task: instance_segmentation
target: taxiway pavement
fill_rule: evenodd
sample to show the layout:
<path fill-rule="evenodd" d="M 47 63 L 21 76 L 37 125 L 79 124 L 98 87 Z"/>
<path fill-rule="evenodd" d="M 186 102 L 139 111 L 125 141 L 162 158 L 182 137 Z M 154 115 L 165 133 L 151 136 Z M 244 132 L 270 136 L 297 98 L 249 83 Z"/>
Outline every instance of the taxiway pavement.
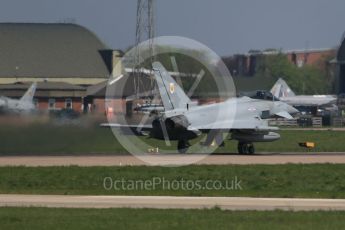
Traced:
<path fill-rule="evenodd" d="M 88 155 L 84 156 L 6 156 L 0 156 L 0 166 L 29 166 L 33 167 L 40 166 L 68 166 L 72 165 L 89 167 L 94 166 L 130 166 L 149 165 L 153 162 L 153 165 L 168 165 L 172 162 L 193 162 L 193 164 L 202 165 L 235 165 L 266 164 L 270 165 L 277 164 L 319 164 L 323 163 L 338 164 L 345 164 L 345 153 L 305 153 L 301 154 L 289 153 L 278 153 L 276 154 L 239 155 L 210 155 L 204 157 L 196 154 L 190 155 L 161 155 L 141 156 L 140 158 L 130 155 L 120 155 L 106 156 L 108 155 L 92 156 Z"/>
<path fill-rule="evenodd" d="M 144 208 L 167 209 L 205 209 L 217 207 L 224 210 L 256 210 L 260 211 L 267 210 L 308 211 L 317 210 L 323 210 L 327 211 L 334 210 L 345 210 L 345 199 L 301 199 L 279 198 L 257 198 L 235 197 L 182 197 L 160 196 L 80 196 L 58 195 L 0 195 L 0 207 L 43 207 L 66 208 Z"/>

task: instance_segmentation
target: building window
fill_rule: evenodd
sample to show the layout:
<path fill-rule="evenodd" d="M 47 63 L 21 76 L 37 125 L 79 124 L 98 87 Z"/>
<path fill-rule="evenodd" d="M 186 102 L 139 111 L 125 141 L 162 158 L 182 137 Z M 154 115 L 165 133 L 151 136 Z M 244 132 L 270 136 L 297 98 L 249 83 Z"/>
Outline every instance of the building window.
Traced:
<path fill-rule="evenodd" d="M 65 108 L 68 109 L 73 109 L 72 99 L 68 98 L 65 100 Z"/>
<path fill-rule="evenodd" d="M 35 108 L 39 108 L 39 100 L 36 98 L 33 99 L 33 103 L 35 107 Z"/>
<path fill-rule="evenodd" d="M 48 109 L 50 110 L 54 110 L 55 108 L 56 100 L 51 98 L 48 100 Z"/>

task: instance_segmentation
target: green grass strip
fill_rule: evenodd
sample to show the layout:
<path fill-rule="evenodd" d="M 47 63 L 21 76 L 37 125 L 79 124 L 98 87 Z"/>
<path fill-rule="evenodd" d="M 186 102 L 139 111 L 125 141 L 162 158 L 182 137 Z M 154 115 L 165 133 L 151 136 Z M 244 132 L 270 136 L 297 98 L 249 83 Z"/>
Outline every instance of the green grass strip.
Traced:
<path fill-rule="evenodd" d="M 42 229 L 63 229 L 67 230 L 82 229 L 123 229 L 128 230 L 135 229 L 196 229 L 200 230 L 205 229 L 255 229 L 259 230 L 274 229 L 286 230 L 307 229 L 321 230 L 328 229 L 342 229 L 345 224 L 344 212 L 287 212 L 277 211 L 263 212 L 245 211 L 241 212 L 223 211 L 217 209 L 205 210 L 167 210 L 137 209 L 66 209 L 32 208 L 0 208 L 0 223 L 1 229 L 34 229 L 38 230 Z"/>
<path fill-rule="evenodd" d="M 186 196 L 218 196 L 283 197 L 326 198 L 345 198 L 345 165 L 341 164 L 291 165 L 244 165 L 208 166 L 162 167 L 130 166 L 119 167 L 0 167 L 0 193 L 21 194 L 68 194 L 121 195 L 163 195 Z M 146 181 L 150 182 L 160 180 L 171 184 L 158 183 L 154 186 L 143 187 L 142 183 Z M 241 189 L 233 187 L 231 189 L 231 183 L 235 180 L 240 181 Z M 115 189 L 114 182 L 124 180 L 125 187 L 118 183 Z M 219 183 L 214 188 L 212 183 L 206 188 L 206 184 L 210 181 Z M 109 179 L 104 187 L 105 178 Z M 132 181 L 136 181 L 137 185 L 133 185 Z M 195 183 L 199 183 L 200 187 L 196 187 Z M 193 183 L 194 188 L 188 183 Z M 222 188 L 218 187 L 221 182 Z"/>
<path fill-rule="evenodd" d="M 95 126 L 85 127 L 81 126 L 51 125 L 31 124 L 26 126 L 2 125 L 0 131 L 0 155 L 13 155 L 17 154 L 24 155 L 75 154 L 95 154 L 99 153 L 108 154 L 126 154 L 127 152 L 114 136 L 111 130 L 107 128 L 102 128 Z M 307 152 L 309 151 L 298 146 L 298 142 L 316 142 L 316 148 L 310 151 L 321 152 L 344 152 L 345 148 L 343 141 L 345 138 L 345 132 L 337 131 L 308 131 L 293 130 L 289 131 L 279 131 L 282 138 L 278 141 L 270 143 L 257 143 L 256 146 L 257 151 L 272 152 Z M 161 149 L 172 149 L 176 150 L 177 146 L 176 141 L 173 141 L 171 147 L 166 147 L 164 141 L 154 139 L 147 137 L 140 137 L 141 140 L 153 147 L 158 147 Z M 237 141 L 226 140 L 226 147 L 217 149 L 217 153 L 237 153 Z M 142 150 L 147 153 L 147 148 Z"/>

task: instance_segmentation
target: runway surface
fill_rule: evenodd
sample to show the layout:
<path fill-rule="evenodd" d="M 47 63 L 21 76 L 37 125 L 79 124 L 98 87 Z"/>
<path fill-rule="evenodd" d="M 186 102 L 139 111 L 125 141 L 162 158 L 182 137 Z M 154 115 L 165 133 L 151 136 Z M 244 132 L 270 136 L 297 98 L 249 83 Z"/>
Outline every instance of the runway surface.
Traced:
<path fill-rule="evenodd" d="M 190 162 L 195 159 L 194 164 L 201 165 L 223 165 L 234 164 L 238 165 L 257 164 L 289 164 L 287 163 L 302 164 L 329 163 L 334 164 L 345 164 L 345 153 L 307 153 L 303 154 L 285 153 L 283 154 L 265 154 L 249 156 L 231 155 L 211 155 L 206 157 L 199 161 L 196 161 L 201 158 L 200 155 L 175 155 L 169 156 L 157 155 L 141 157 L 141 159 L 130 155 L 110 156 L 28 156 L 4 156 L 0 157 L 0 166 L 42 166 L 68 166 L 72 165 L 81 166 L 128 166 L 151 165 L 145 162 L 158 162 L 158 165 L 169 165 L 170 162 L 174 162 L 177 158 L 181 161 Z"/>
<path fill-rule="evenodd" d="M 324 128 L 320 127 L 322 128 L 309 127 L 311 128 L 281 128 L 281 130 L 286 131 L 338 131 L 342 132 L 345 131 L 345 127 L 338 127 Z"/>
<path fill-rule="evenodd" d="M 0 207 L 44 207 L 67 208 L 144 208 L 167 209 L 202 209 L 218 207 L 224 210 L 256 210 L 260 211 L 267 210 L 308 211 L 317 210 L 345 210 L 345 199 L 300 199 L 278 198 L 244 198 L 222 197 L 180 197 L 158 196 L 74 196 L 52 195 L 0 195 Z"/>

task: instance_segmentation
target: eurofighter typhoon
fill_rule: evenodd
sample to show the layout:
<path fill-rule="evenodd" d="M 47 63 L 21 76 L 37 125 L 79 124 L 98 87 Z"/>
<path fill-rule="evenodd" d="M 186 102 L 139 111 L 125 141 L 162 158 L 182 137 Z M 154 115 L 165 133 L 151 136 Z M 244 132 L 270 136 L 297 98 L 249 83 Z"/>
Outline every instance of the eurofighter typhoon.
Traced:
<path fill-rule="evenodd" d="M 281 101 L 273 101 L 257 100 L 246 97 L 236 98 L 231 98 L 223 102 L 206 105 L 197 105 L 193 103 L 183 90 L 169 74 L 160 62 L 153 62 L 154 75 L 164 107 L 164 111 L 159 114 L 150 125 L 129 125 L 112 123 L 102 124 L 100 126 L 116 128 L 129 128 L 139 135 L 147 133 L 153 138 L 162 140 L 166 139 L 178 141 L 178 151 L 182 153 L 186 152 L 190 146 L 189 141 L 197 137 L 203 133 L 207 134 L 206 141 L 201 144 L 207 147 L 214 143 L 220 146 L 224 143 L 223 134 L 228 133 L 232 140 L 238 141 L 238 150 L 239 154 L 255 154 L 254 142 L 271 142 L 280 139 L 280 135 L 274 131 L 278 131 L 278 127 L 274 127 L 268 126 L 268 118 L 277 117 L 281 117 L 291 119 L 293 114 L 298 112 L 296 109 Z"/>

